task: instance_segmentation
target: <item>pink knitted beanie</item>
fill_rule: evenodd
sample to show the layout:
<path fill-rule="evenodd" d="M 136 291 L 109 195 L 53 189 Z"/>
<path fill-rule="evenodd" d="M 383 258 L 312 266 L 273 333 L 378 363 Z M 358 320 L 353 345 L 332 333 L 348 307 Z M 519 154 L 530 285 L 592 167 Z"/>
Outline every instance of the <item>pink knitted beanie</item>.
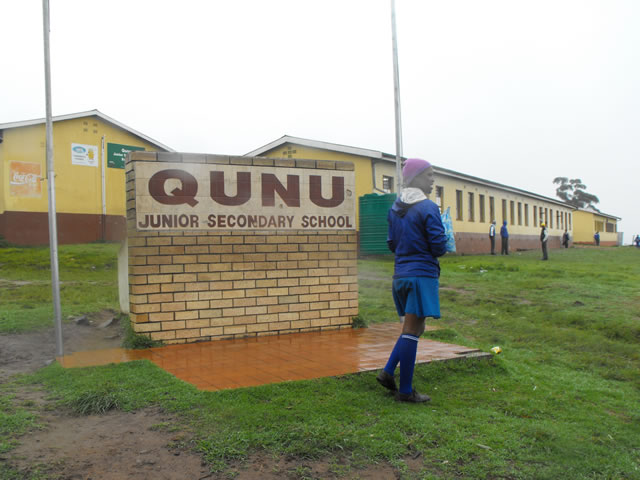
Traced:
<path fill-rule="evenodd" d="M 431 167 L 431 164 L 427 161 L 422 159 L 416 158 L 411 158 L 406 160 L 402 172 L 403 176 L 405 185 L 409 185 L 413 179 L 425 170 Z"/>

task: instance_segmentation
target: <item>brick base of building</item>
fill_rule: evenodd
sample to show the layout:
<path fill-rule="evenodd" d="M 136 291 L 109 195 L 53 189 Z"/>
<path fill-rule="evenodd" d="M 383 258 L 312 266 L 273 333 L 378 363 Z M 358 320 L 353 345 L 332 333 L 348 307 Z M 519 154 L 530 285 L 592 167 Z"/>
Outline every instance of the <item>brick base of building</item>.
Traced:
<path fill-rule="evenodd" d="M 59 244 L 65 244 L 88 243 L 98 241 L 117 242 L 126 238 L 126 220 L 125 216 L 61 213 L 57 213 L 56 217 Z M 49 245 L 49 221 L 47 212 L 6 211 L 0 215 L 0 235 L 11 244 L 25 246 Z"/>
<path fill-rule="evenodd" d="M 618 245 L 618 243 L 614 241 L 601 241 L 599 246 L 607 246 L 609 247 Z M 575 245 L 586 246 L 596 246 L 595 242 L 591 241 L 592 242 L 575 242 Z"/>
<path fill-rule="evenodd" d="M 455 233 L 456 243 L 456 249 L 458 254 L 489 254 L 491 251 L 491 243 L 488 234 L 460 233 Z M 538 235 L 523 235 L 511 234 L 509 238 L 509 252 L 529 250 L 541 250 L 541 245 Z M 561 235 L 556 236 L 550 235 L 548 241 L 548 248 L 562 248 Z M 501 245 L 501 238 L 497 235 L 495 243 L 495 252 L 500 255 Z"/>

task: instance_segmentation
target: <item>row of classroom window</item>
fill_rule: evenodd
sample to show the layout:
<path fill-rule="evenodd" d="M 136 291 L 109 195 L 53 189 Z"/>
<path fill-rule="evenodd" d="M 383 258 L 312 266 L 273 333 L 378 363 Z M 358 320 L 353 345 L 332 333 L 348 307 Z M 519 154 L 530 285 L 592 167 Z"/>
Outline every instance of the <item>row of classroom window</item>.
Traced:
<path fill-rule="evenodd" d="M 533 205 L 533 226 L 536 227 L 543 222 L 550 228 L 554 228 L 554 222 L 553 209 L 540 207 Z M 572 215 L 568 212 L 556 211 L 555 220 L 556 228 L 571 230 Z M 529 226 L 529 205 L 524 202 L 524 218 L 523 214 L 523 202 L 517 202 L 517 225 L 523 225 L 523 217 L 525 226 Z M 613 233 L 617 231 L 617 224 L 596 220 L 594 225 L 595 231 Z M 463 191 L 456 189 L 456 220 L 463 221 Z M 475 222 L 475 194 L 468 191 L 468 210 L 467 221 Z M 479 223 L 486 222 L 485 207 L 485 195 L 479 193 Z M 509 225 L 516 225 L 516 208 L 515 201 L 511 200 L 509 204 Z M 383 189 L 389 193 L 393 192 L 393 177 L 383 176 Z M 489 196 L 489 222 L 495 221 L 495 197 Z M 442 213 L 442 199 L 444 195 L 444 187 L 436 186 L 436 202 Z M 502 199 L 502 221 L 507 220 L 507 200 Z"/>
<path fill-rule="evenodd" d="M 529 210 L 529 204 L 512 200 L 502 199 L 502 221 L 506 221 L 511 225 L 529 226 L 530 221 Z M 544 223 L 550 228 L 554 228 L 554 214 L 553 209 L 540 207 L 533 205 L 533 226 L 537 227 L 539 223 Z M 568 212 L 555 211 L 555 228 L 571 230 L 572 215 Z M 460 221 L 464 221 L 463 214 L 464 210 L 463 203 L 464 194 L 462 190 L 456 190 L 455 220 Z M 472 222 L 476 222 L 475 197 L 475 193 L 471 192 L 467 192 L 468 199 L 467 206 L 467 221 Z M 478 221 L 482 223 L 487 221 L 486 214 L 486 197 L 482 194 L 478 194 Z M 495 197 L 489 195 L 489 214 L 488 221 L 493 223 L 496 219 Z M 436 203 L 442 211 L 442 200 L 444 196 L 444 188 L 440 186 L 436 186 Z"/>

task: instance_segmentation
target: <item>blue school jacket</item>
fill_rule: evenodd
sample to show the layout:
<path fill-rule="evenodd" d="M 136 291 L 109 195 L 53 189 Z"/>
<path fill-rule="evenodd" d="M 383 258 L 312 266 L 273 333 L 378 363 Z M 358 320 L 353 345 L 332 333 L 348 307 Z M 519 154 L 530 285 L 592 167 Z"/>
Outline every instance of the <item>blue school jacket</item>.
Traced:
<path fill-rule="evenodd" d="M 413 203 L 406 203 L 402 200 L 412 201 L 401 194 L 400 198 L 396 199 L 388 214 L 388 221 L 389 225 L 387 243 L 391 251 L 395 253 L 395 269 L 393 278 L 412 277 L 427 277 L 438 278 L 440 274 L 440 266 L 437 258 L 446 253 L 446 237 L 439 210 L 436 204 L 422 195 L 423 199 Z"/>

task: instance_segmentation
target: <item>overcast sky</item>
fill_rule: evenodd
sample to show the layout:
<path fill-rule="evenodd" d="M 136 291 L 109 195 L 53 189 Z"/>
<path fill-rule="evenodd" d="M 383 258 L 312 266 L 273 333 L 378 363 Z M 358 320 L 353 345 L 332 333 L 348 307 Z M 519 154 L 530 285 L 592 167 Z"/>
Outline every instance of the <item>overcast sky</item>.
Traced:
<path fill-rule="evenodd" d="M 99 0 L 50 0 L 53 115 L 96 109 L 178 151 L 242 155 L 285 134 L 395 153 L 390 5 L 389 0 Z M 598 195 L 602 212 L 624 218 L 620 226 L 627 244 L 640 232 L 640 0 L 464 1 L 396 0 L 404 154 L 428 159 L 437 165 L 555 198 L 554 176 L 581 178 L 590 193 Z M 0 43 L 3 47 L 0 81 L 0 123 L 45 117 L 41 0 L 1 0 Z"/>

